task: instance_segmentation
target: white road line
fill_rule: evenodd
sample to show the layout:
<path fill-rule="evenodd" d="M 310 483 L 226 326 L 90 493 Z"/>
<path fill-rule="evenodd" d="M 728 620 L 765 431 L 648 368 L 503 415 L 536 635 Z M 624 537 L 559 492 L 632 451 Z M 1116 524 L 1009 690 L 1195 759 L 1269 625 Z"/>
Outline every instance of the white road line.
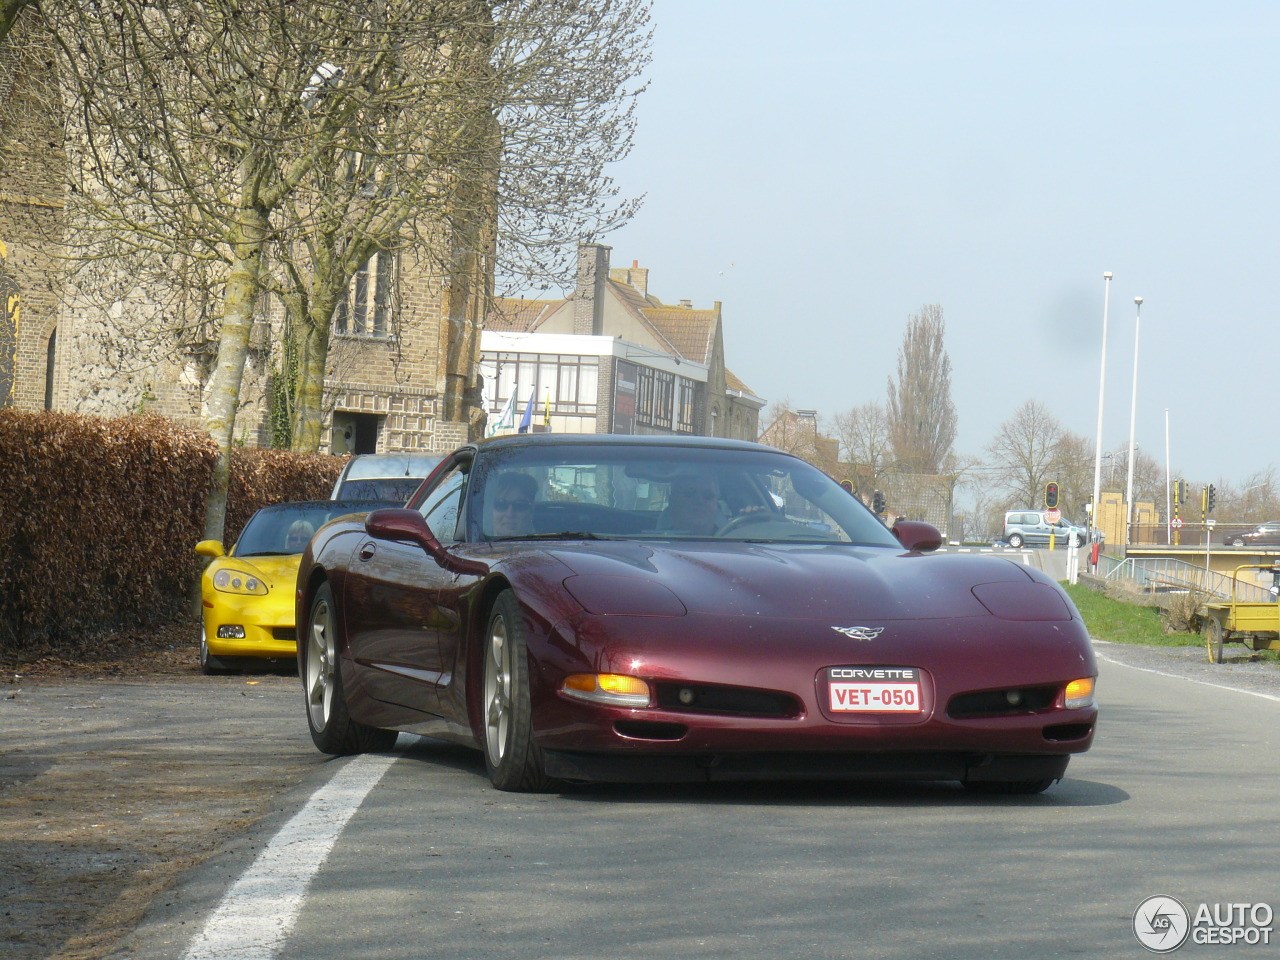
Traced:
<path fill-rule="evenodd" d="M 1095 649 L 1095 656 L 1099 659 L 1120 666 L 1165 677 L 1184 680 L 1209 687 L 1241 693 L 1280 703 L 1280 696 L 1255 691 L 1220 683 L 1211 682 L 1164 671 L 1135 666 L 1106 656 Z"/>
<path fill-rule="evenodd" d="M 372 755 L 355 758 L 312 796 L 305 806 L 277 832 L 250 868 L 235 882 L 189 946 L 183 960 L 272 960 L 291 932 L 301 908 L 307 886 L 327 858 L 348 820 L 395 760 L 397 755 Z"/>

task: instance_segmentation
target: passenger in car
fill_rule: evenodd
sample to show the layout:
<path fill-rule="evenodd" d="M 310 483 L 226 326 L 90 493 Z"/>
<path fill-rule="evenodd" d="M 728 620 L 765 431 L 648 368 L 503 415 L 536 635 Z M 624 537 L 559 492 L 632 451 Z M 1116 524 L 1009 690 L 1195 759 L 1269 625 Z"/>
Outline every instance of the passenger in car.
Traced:
<path fill-rule="evenodd" d="M 499 473 L 488 485 L 486 496 L 490 521 L 491 534 L 496 537 L 519 537 L 531 534 L 533 512 L 538 486 L 536 479 L 531 475 L 516 471 Z"/>

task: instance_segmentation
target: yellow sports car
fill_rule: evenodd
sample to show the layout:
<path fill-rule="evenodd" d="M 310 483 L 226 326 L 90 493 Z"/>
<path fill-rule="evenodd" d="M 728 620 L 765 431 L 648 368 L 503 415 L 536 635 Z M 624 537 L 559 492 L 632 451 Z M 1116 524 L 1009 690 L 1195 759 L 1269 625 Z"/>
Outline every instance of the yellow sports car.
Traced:
<path fill-rule="evenodd" d="M 224 673 L 239 668 L 241 658 L 292 660 L 296 656 L 295 587 L 300 558 L 315 530 L 332 519 L 400 503 L 325 500 L 277 504 L 260 509 L 249 520 L 229 554 L 220 541 L 206 540 L 196 544 L 195 553 L 212 558 L 202 576 L 202 620 L 200 664 L 204 674 Z"/>

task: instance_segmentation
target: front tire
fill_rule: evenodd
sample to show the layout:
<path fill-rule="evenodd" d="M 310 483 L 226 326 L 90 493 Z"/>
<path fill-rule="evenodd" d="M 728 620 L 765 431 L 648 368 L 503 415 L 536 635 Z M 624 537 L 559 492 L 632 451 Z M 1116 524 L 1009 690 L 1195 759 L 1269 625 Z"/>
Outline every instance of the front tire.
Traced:
<path fill-rule="evenodd" d="M 497 596 L 489 619 L 483 655 L 482 688 L 482 716 L 484 751 L 487 772 L 494 787 L 506 791 L 536 792 L 547 789 L 551 781 L 546 775 L 543 755 L 533 738 L 528 656 L 523 621 L 514 593 L 509 589 Z"/>
<path fill-rule="evenodd" d="M 1017 549 L 1023 547 L 1025 541 L 1021 535 L 1015 533 L 1010 535 L 1007 541 L 1010 547 Z"/>
<path fill-rule="evenodd" d="M 207 637 L 202 626 L 200 638 L 199 661 L 202 674 L 209 676 L 227 674 L 233 672 L 232 668 L 223 660 L 210 654 L 207 642 Z"/>
<path fill-rule="evenodd" d="M 1206 621 L 1204 629 L 1208 662 L 1215 664 L 1222 664 L 1223 652 L 1223 629 L 1221 621 L 1216 617 L 1210 615 Z"/>
<path fill-rule="evenodd" d="M 349 715 L 343 690 L 339 663 L 332 591 L 327 582 L 318 588 L 312 603 L 305 636 L 298 639 L 299 673 L 302 683 L 309 728 L 314 743 L 321 752 L 333 755 L 348 755 L 366 752 L 376 752 L 390 750 L 398 736 L 396 731 L 380 729 L 353 720 Z"/>

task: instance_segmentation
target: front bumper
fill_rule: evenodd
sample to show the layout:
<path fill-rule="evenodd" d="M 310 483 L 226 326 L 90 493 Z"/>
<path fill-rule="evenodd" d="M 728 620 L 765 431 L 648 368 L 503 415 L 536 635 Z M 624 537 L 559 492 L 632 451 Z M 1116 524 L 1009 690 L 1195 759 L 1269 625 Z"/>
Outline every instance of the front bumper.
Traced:
<path fill-rule="evenodd" d="M 630 756 L 552 750 L 544 752 L 547 774 L 566 781 L 631 783 L 784 780 L 1003 781 L 1061 780 L 1068 766 L 1070 755 L 1000 755 L 956 752 L 872 753 L 786 752 Z"/>
<path fill-rule="evenodd" d="M 242 597 L 235 595 L 220 595 L 210 607 L 207 600 L 203 610 L 203 625 L 205 640 L 210 656 L 221 657 L 292 658 L 296 656 L 295 612 L 291 593 L 285 596 L 286 603 L 277 603 L 274 592 L 264 597 Z M 219 627 L 238 626 L 244 630 L 244 638 L 218 637 Z"/>

